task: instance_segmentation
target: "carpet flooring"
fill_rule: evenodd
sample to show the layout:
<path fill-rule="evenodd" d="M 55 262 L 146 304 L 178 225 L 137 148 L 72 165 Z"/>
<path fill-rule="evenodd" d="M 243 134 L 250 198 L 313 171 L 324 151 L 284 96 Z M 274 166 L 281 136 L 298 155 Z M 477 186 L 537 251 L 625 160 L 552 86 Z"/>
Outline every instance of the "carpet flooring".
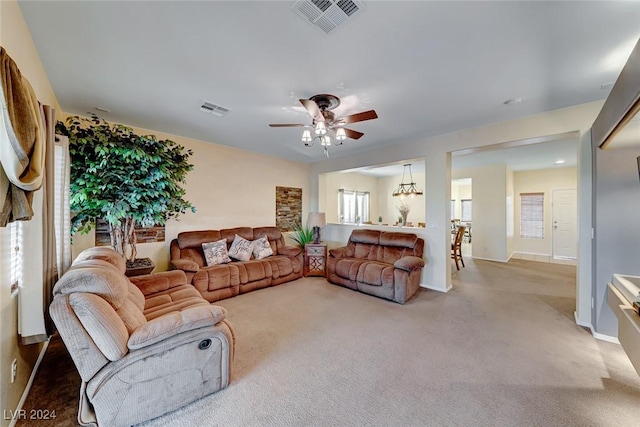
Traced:
<path fill-rule="evenodd" d="M 447 294 L 422 289 L 404 306 L 328 284 L 323 278 L 309 278 L 254 292 L 218 302 L 229 310 L 229 318 L 236 332 L 237 344 L 231 386 L 181 409 L 141 425 L 146 427 L 167 426 L 602 426 L 636 426 L 640 417 L 640 380 L 620 346 L 594 339 L 588 331 L 574 323 L 576 267 L 516 260 L 506 264 L 465 259 L 467 267 L 454 274 L 454 288 Z M 18 426 L 44 425 L 71 426 L 76 425 L 77 396 L 80 380 L 58 337 L 53 338 L 23 409 L 56 409 L 58 416 L 55 422 L 17 422 Z"/>

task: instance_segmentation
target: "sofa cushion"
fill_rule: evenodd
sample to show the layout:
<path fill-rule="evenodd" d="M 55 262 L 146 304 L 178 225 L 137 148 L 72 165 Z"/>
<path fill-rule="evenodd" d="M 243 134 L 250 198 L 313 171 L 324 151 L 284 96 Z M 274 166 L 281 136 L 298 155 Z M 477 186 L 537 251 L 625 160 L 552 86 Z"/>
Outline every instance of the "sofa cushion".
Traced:
<path fill-rule="evenodd" d="M 357 275 L 357 282 L 368 284 L 374 286 L 381 286 L 392 287 L 394 283 L 394 267 L 390 264 L 372 261 L 362 263 L 359 267 Z"/>
<path fill-rule="evenodd" d="M 231 287 L 240 285 L 239 276 L 238 263 L 233 263 L 223 264 L 205 268 L 194 275 L 192 282 L 198 291 L 212 291 Z"/>
<path fill-rule="evenodd" d="M 269 261 L 265 260 L 251 260 L 235 264 L 237 267 L 239 272 L 240 284 L 245 284 L 251 282 L 258 281 L 272 276 L 273 272 Z"/>
<path fill-rule="evenodd" d="M 251 259 L 253 249 L 253 245 L 252 241 L 250 241 L 236 234 L 234 239 L 229 250 L 229 257 L 241 261 L 247 261 Z"/>
<path fill-rule="evenodd" d="M 142 309 L 138 308 L 136 305 L 131 299 L 127 299 L 121 307 L 116 310 L 116 312 L 123 322 L 126 328 L 128 333 L 131 334 L 135 330 L 146 323 L 146 319 L 143 313 Z"/>
<path fill-rule="evenodd" d="M 207 266 L 211 266 L 231 262 L 231 260 L 228 255 L 226 239 L 220 239 L 220 240 L 213 242 L 202 243 L 202 249 L 206 260 Z"/>
<path fill-rule="evenodd" d="M 270 257 L 268 260 L 271 266 L 273 274 L 273 278 L 276 279 L 280 277 L 286 276 L 294 272 L 299 272 L 295 270 L 295 266 L 291 259 L 285 256 L 276 256 L 274 257 Z"/>
<path fill-rule="evenodd" d="M 226 312 L 225 308 L 209 305 L 204 306 L 196 306 L 177 312 L 173 312 L 154 319 L 144 325 L 135 331 L 130 337 L 127 344 L 129 349 L 133 350 L 145 347 L 156 343 L 160 341 L 186 331 L 217 324 L 225 318 Z"/>
<path fill-rule="evenodd" d="M 227 240 L 228 246 L 231 245 L 236 235 L 238 235 L 243 238 L 249 241 L 253 241 L 254 237 L 253 228 L 249 227 L 235 227 L 237 228 L 225 229 L 220 230 L 221 238 L 225 238 Z"/>
<path fill-rule="evenodd" d="M 119 271 L 109 263 L 105 261 L 95 259 L 76 262 L 72 266 L 55 285 L 53 291 L 54 296 L 58 294 L 70 294 L 80 292 L 91 293 L 99 296 L 105 300 L 115 309 L 120 308 L 129 295 L 129 281 L 123 273 Z"/>
<path fill-rule="evenodd" d="M 264 236 L 260 238 L 253 241 L 253 255 L 255 259 L 263 259 L 270 256 L 274 253 L 270 243 L 269 242 L 268 237 Z"/>
<path fill-rule="evenodd" d="M 361 264 L 367 262 L 366 260 L 353 258 L 347 258 L 343 259 L 338 259 L 335 268 L 335 272 L 338 276 L 355 282 L 357 279 L 359 269 Z"/>
<path fill-rule="evenodd" d="M 112 361 L 120 360 L 128 351 L 126 344 L 129 338 L 129 334 L 123 320 L 118 316 L 109 303 L 99 296 L 91 293 L 77 292 L 69 294 L 69 303 L 80 322 L 89 335 L 92 337 L 96 345 L 106 358 Z"/>
<path fill-rule="evenodd" d="M 116 268 L 119 272 L 124 273 L 126 270 L 126 263 L 125 259 L 110 247 L 104 246 L 97 246 L 82 251 L 76 258 L 74 264 L 81 261 L 90 260 L 101 260 L 107 262 Z"/>
<path fill-rule="evenodd" d="M 363 243 L 376 245 L 379 244 L 380 234 L 381 232 L 378 230 L 358 229 L 354 229 L 351 234 L 349 241 L 356 243 Z"/>
<path fill-rule="evenodd" d="M 222 238 L 220 231 L 216 230 L 205 230 L 201 231 L 191 231 L 178 233 L 177 240 L 179 248 L 182 249 L 193 248 L 200 249 L 203 243 L 221 240 Z"/>

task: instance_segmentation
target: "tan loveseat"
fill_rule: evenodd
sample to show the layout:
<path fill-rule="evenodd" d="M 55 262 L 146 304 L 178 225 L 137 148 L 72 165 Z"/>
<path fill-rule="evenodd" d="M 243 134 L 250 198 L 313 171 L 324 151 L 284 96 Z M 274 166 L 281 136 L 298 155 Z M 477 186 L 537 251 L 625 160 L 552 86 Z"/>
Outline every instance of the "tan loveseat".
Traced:
<path fill-rule="evenodd" d="M 330 250 L 327 262 L 328 282 L 394 301 L 403 304 L 416 292 L 419 286 L 422 268 L 424 264 L 423 256 L 424 240 L 414 234 L 362 229 L 352 230 L 347 246 Z"/>
<path fill-rule="evenodd" d="M 234 349 L 234 341 L 232 329 L 225 319 L 226 312 L 223 308 L 209 304 L 188 282 L 182 270 L 135 277 L 130 280 L 125 276 L 125 260 L 110 248 L 100 247 L 84 250 L 54 287 L 54 298 L 50 308 L 50 313 L 82 379 L 78 420 L 83 426 L 96 421 L 98 425 L 111 427 L 128 426 L 158 417 L 228 386 Z"/>
<path fill-rule="evenodd" d="M 295 280 L 303 276 L 303 254 L 301 248 L 285 245 L 284 237 L 278 227 L 239 227 L 228 229 L 181 232 L 171 243 L 170 248 L 171 268 L 184 271 L 191 282 L 204 298 L 211 302 L 231 297 L 254 290 Z M 207 266 L 202 244 L 226 239 L 228 249 L 234 240 L 236 234 L 247 240 L 254 241 L 266 235 L 274 255 L 261 259 L 252 258 L 247 261 L 233 261 L 222 264 Z"/>

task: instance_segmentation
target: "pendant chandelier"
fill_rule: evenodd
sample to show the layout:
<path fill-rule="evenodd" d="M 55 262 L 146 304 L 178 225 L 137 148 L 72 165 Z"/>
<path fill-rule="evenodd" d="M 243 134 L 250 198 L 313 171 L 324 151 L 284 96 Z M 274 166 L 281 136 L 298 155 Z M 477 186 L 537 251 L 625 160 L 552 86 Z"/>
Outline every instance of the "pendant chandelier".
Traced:
<path fill-rule="evenodd" d="M 403 175 L 401 183 L 398 187 L 393 193 L 393 196 L 403 198 L 408 197 L 412 197 L 423 195 L 423 192 L 417 189 L 416 184 L 413 179 L 411 169 L 411 164 L 405 164 L 404 166 Z M 407 168 L 409 168 L 410 182 L 405 183 L 405 176 Z"/>

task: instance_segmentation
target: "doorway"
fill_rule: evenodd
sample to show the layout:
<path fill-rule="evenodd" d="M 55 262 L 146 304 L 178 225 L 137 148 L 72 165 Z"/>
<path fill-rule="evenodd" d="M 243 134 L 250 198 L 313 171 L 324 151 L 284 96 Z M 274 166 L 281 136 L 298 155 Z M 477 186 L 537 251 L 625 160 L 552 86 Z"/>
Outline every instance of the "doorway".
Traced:
<path fill-rule="evenodd" d="M 552 191 L 552 257 L 555 259 L 577 259 L 577 194 L 576 189 L 559 189 Z"/>

